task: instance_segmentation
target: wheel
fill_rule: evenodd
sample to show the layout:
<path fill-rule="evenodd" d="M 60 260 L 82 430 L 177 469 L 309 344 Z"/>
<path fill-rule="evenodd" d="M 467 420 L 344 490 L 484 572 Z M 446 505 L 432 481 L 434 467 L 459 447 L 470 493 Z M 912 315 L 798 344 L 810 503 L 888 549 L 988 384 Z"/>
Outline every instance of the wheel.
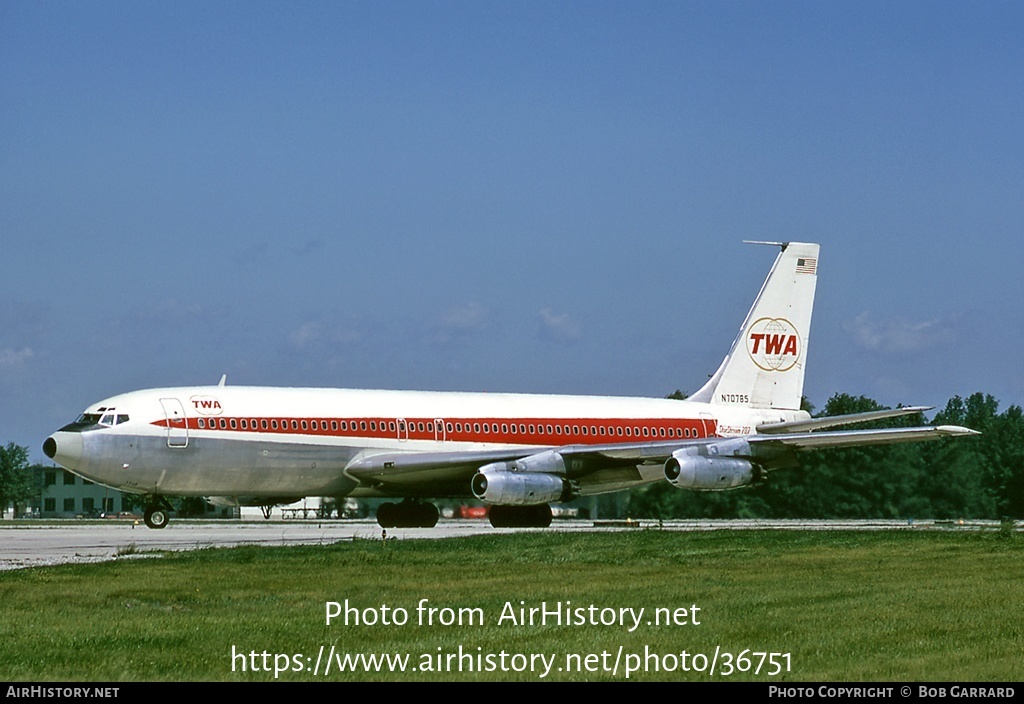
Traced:
<path fill-rule="evenodd" d="M 158 507 L 150 506 L 145 510 L 144 517 L 144 521 L 149 528 L 154 529 L 162 529 L 169 523 L 169 515 L 166 509 Z"/>
<path fill-rule="evenodd" d="M 538 504 L 540 505 L 519 506 L 493 505 L 489 511 L 489 519 L 492 527 L 538 527 L 543 528 L 551 526 L 552 514 L 549 504 Z"/>
<path fill-rule="evenodd" d="M 421 503 L 417 511 L 418 527 L 430 528 L 435 527 L 439 518 L 439 511 L 435 505 L 431 503 Z"/>
<path fill-rule="evenodd" d="M 396 527 L 398 515 L 398 505 L 389 502 L 381 504 L 378 508 L 376 514 L 378 524 L 383 528 Z"/>
<path fill-rule="evenodd" d="M 551 526 L 553 515 L 549 504 L 540 504 L 532 507 L 529 525 L 531 527 L 537 527 L 546 528 Z"/>

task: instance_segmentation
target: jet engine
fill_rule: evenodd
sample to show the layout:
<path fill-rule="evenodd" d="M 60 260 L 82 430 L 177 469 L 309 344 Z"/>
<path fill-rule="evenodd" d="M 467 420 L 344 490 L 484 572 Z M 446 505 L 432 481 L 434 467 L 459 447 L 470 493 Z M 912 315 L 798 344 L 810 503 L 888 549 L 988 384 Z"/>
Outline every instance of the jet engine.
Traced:
<path fill-rule="evenodd" d="M 572 496 L 573 492 L 570 482 L 556 475 L 536 472 L 517 472 L 504 470 L 505 463 L 494 463 L 480 468 L 479 472 L 471 479 L 471 488 L 475 497 L 489 504 L 522 506 L 569 500 Z"/>
<path fill-rule="evenodd" d="M 665 462 L 664 471 L 666 479 L 674 486 L 678 488 L 701 491 L 732 489 L 752 483 L 760 474 L 760 470 L 749 459 L 732 456 L 722 456 L 722 447 L 715 445 L 700 447 L 689 447 L 678 450 Z"/>

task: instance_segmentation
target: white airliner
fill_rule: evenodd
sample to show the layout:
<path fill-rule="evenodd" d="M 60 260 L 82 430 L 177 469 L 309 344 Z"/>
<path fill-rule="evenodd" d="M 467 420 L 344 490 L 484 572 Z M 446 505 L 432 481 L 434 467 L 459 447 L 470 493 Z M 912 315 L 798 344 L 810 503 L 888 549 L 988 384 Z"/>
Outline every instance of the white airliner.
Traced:
<path fill-rule="evenodd" d="M 494 526 L 549 526 L 552 503 L 665 480 L 682 489 L 726 490 L 763 481 L 771 470 L 795 465 L 798 453 L 811 449 L 917 441 L 976 434 L 960 426 L 831 431 L 825 428 L 928 410 L 920 406 L 812 420 L 800 407 L 819 253 L 817 243 L 772 243 L 782 248 L 724 361 L 705 385 L 686 400 L 518 394 L 245 387 L 221 385 L 135 391 L 100 401 L 44 442 L 43 452 L 69 470 L 95 482 L 148 497 L 144 521 L 153 529 L 168 524 L 169 496 L 204 496 L 215 502 L 271 506 L 310 496 L 397 497 L 403 502 L 381 504 L 376 518 L 383 527 L 434 526 L 439 510 L 424 498 L 475 497 L 490 505 L 489 517 Z"/>

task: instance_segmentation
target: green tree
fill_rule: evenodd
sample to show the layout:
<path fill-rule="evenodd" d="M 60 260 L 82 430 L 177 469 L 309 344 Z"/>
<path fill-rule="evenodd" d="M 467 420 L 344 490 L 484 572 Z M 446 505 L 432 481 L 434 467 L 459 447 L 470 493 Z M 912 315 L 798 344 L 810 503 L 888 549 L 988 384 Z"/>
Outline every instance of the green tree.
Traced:
<path fill-rule="evenodd" d="M 34 486 L 28 462 L 28 448 L 9 443 L 4 447 L 0 447 L 0 518 L 9 505 L 13 504 L 15 517 L 18 515 L 20 506 L 31 500 L 34 492 Z"/>
<path fill-rule="evenodd" d="M 858 518 L 900 518 L 920 515 L 928 509 L 917 497 L 916 486 L 924 467 L 923 460 L 915 448 L 905 445 L 876 445 L 802 453 L 800 460 L 805 476 L 792 478 L 800 481 L 796 505 L 806 507 L 818 505 L 812 516 Z M 868 397 L 836 393 L 828 400 L 820 416 L 833 416 L 883 410 L 888 408 Z M 909 416 L 886 419 L 863 425 L 859 424 L 843 426 L 842 430 L 852 430 L 864 427 L 898 427 L 919 426 L 924 422 L 920 413 Z"/>
<path fill-rule="evenodd" d="M 1024 417 L 1019 406 L 1012 406 L 998 415 L 998 401 L 990 395 L 978 392 L 964 400 L 958 396 L 951 399 L 943 410 L 937 414 L 933 422 L 938 425 L 945 424 L 963 425 L 981 432 L 981 435 L 962 442 L 944 441 L 938 445 L 931 458 L 934 472 L 949 494 L 963 498 L 960 502 L 966 506 L 957 515 L 969 517 L 1024 517 Z M 966 488 L 954 481 L 949 481 L 950 474 L 958 477 L 960 484 L 969 476 L 971 484 Z"/>

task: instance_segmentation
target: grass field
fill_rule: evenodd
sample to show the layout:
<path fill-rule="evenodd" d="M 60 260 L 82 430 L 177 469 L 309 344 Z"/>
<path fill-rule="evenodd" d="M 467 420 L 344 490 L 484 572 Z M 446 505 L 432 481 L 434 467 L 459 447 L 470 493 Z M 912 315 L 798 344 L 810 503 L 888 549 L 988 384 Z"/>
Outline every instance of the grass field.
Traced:
<path fill-rule="evenodd" d="M 510 680 L 625 680 L 635 680 L 878 681 L 1020 681 L 1024 646 L 1024 536 L 994 532 L 744 532 L 672 533 L 653 530 L 604 534 L 535 533 L 421 541 L 358 541 L 311 547 L 215 549 L 90 565 L 70 565 L 0 573 L 0 680 L 115 681 Z M 386 662 L 357 661 L 357 671 L 339 671 L 345 654 L 408 656 L 404 672 L 390 672 Z M 573 621 L 518 623 L 521 609 L 542 607 L 569 610 Z M 346 603 L 355 610 L 326 624 L 327 602 Z M 431 615 L 416 608 L 425 598 L 435 624 L 419 624 Z"/>

